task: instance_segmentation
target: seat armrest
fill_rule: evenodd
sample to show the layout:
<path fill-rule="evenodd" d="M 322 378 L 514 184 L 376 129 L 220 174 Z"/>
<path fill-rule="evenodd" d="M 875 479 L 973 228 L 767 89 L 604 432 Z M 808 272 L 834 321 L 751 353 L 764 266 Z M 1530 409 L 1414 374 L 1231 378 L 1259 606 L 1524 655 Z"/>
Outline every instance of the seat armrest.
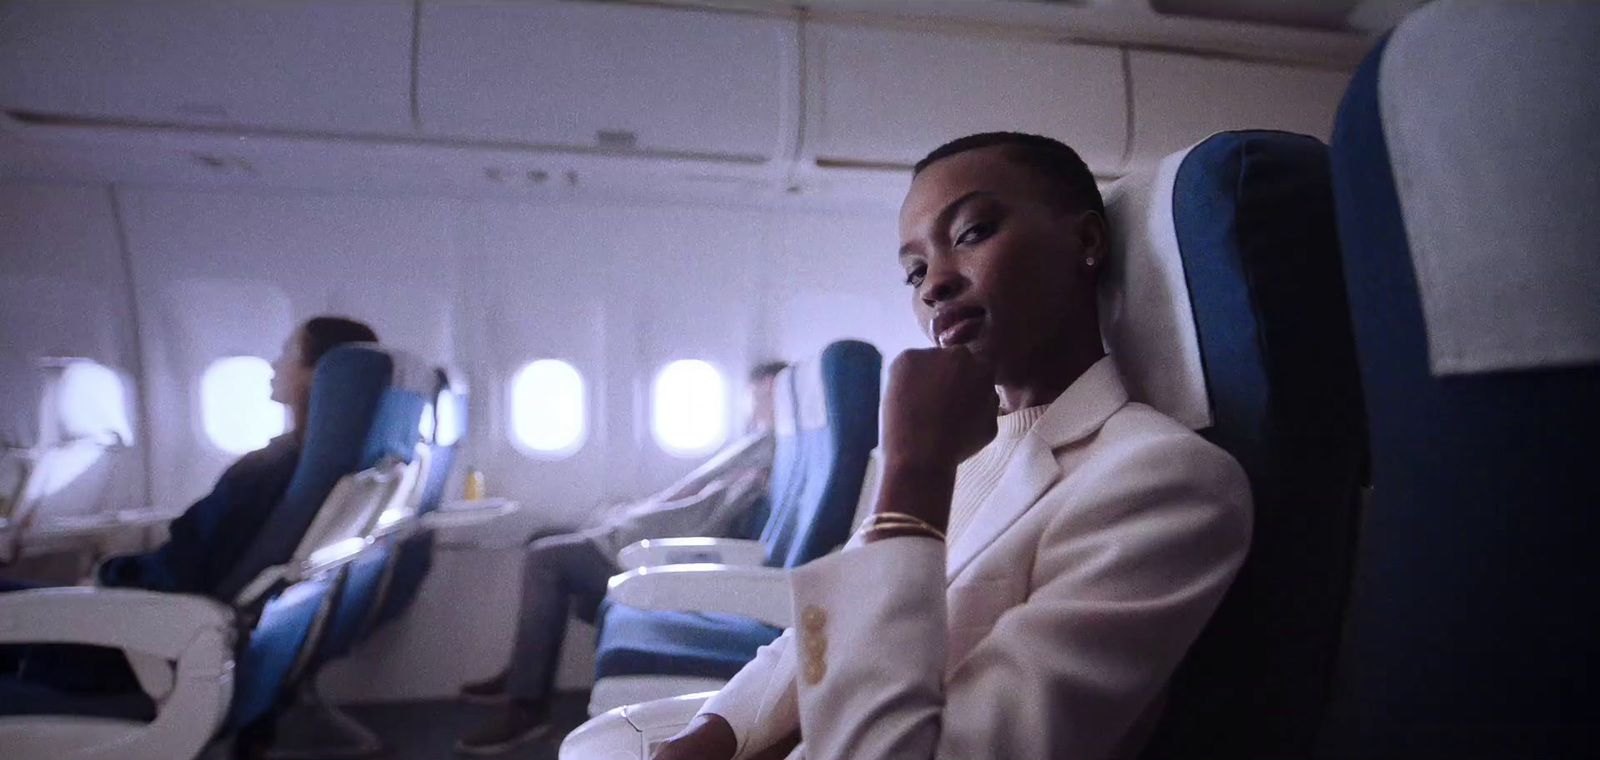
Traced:
<path fill-rule="evenodd" d="M 296 563 L 271 566 L 261 571 L 235 596 L 234 603 L 241 608 L 250 607 L 280 583 L 291 585 L 336 569 L 352 562 L 375 543 L 372 539 L 361 537 L 351 537 L 318 549 L 304 560 Z"/>
<path fill-rule="evenodd" d="M 762 566 L 765 560 L 766 548 L 760 541 L 740 539 L 694 537 L 688 538 L 646 539 L 625 547 L 618 555 L 618 565 L 626 571 L 651 566 L 689 564 L 713 564 L 754 567 Z"/>
<path fill-rule="evenodd" d="M 307 558 L 294 580 L 301 580 L 314 577 L 352 562 L 375 543 L 373 539 L 362 537 L 350 537 L 318 549 Z"/>
<path fill-rule="evenodd" d="M 172 660 L 191 647 L 198 636 L 216 636 L 226 660 L 231 654 L 234 615 L 229 608 L 213 600 L 197 595 L 162 593 L 141 590 L 73 587 L 29 590 L 0 594 L 0 644 L 43 643 L 65 643 L 101 646 L 136 651 Z"/>
<path fill-rule="evenodd" d="M 421 529 L 432 531 L 436 537 L 436 547 L 442 549 L 478 551 L 496 551 L 522 547 L 535 536 L 547 533 L 555 526 L 548 525 L 548 516 L 544 511 L 525 509 L 515 500 L 493 497 L 478 500 L 449 502 L 419 518 Z"/>
<path fill-rule="evenodd" d="M 740 567 L 711 564 L 687 564 L 643 567 L 615 576 L 610 580 L 608 596 L 616 602 L 636 608 L 653 610 L 722 613 L 748 617 L 781 628 L 789 627 L 792 619 L 792 605 L 788 570 L 763 567 Z"/>
<path fill-rule="evenodd" d="M 56 588 L 0 593 L 0 644 L 56 643 L 84 644 L 124 649 L 138 663 L 155 664 L 160 673 L 136 672 L 142 685 L 158 703 L 154 722 L 98 721 L 69 715 L 14 716 L 0 721 L 0 745 L 7 757 L 65 757 L 80 760 L 153 760 L 198 756 L 220 727 L 228 711 L 233 692 L 234 616 L 230 609 L 205 597 L 124 589 Z M 164 662 L 176 662 L 169 671 Z"/>
<path fill-rule="evenodd" d="M 620 707 L 594 717 L 570 733 L 562 743 L 558 757 L 562 760 L 648 760 L 656 745 L 677 733 L 690 722 L 715 691 L 675 697 Z"/>
<path fill-rule="evenodd" d="M 419 517 L 424 528 L 431 529 L 446 527 L 457 527 L 474 526 L 499 520 L 518 511 L 520 507 L 517 502 L 503 498 L 488 498 L 479 500 L 448 502 L 439 508 Z"/>

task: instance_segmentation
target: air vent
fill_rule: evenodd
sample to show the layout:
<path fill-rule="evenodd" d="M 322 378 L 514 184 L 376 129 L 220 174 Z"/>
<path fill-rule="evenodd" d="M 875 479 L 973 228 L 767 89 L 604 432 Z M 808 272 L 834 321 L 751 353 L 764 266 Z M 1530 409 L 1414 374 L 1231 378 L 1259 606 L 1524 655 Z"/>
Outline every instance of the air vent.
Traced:
<path fill-rule="evenodd" d="M 912 165 L 895 162 L 860 160 L 826 157 L 819 157 L 814 160 L 817 167 L 828 169 L 846 169 L 903 172 L 909 173 L 913 169 Z"/>
<path fill-rule="evenodd" d="M 599 130 L 597 134 L 597 144 L 601 149 L 631 151 L 636 149 L 638 140 L 635 132 L 623 130 Z"/>

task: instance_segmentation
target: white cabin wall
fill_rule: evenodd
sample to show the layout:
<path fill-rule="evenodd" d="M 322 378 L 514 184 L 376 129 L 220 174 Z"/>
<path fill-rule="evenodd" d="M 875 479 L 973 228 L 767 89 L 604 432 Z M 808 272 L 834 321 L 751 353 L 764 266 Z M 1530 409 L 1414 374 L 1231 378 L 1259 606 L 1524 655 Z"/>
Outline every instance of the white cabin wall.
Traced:
<path fill-rule="evenodd" d="M 18 383 L 36 382 L 39 376 L 32 363 L 46 357 L 78 357 L 91 359 L 119 371 L 127 385 L 125 398 L 134 436 L 129 448 L 109 454 L 77 479 L 95 485 L 93 492 L 79 492 L 69 485 L 39 506 L 56 516 L 92 512 L 102 508 L 140 508 L 148 502 L 145 461 L 148 451 L 135 378 L 141 365 L 127 275 L 109 189 L 102 186 L 0 184 L 0 350 L 6 357 L 0 372 L 19 374 Z M 0 411 L 6 424 L 5 436 L 27 444 L 37 433 L 37 409 L 21 399 L 7 399 Z"/>
<path fill-rule="evenodd" d="M 775 217 L 777 247 L 764 283 L 775 349 L 786 358 L 815 355 L 834 339 L 855 338 L 872 343 L 883 353 L 885 366 L 902 350 L 930 345 L 917 326 L 912 313 L 911 294 L 898 261 L 897 211 L 888 206 L 845 212 L 804 212 L 780 214 Z"/>
<path fill-rule="evenodd" d="M 755 250 L 765 243 L 765 217 L 759 213 L 692 206 L 650 206 L 481 202 L 469 205 L 457 232 L 469 278 L 459 309 L 470 347 L 469 372 L 473 386 L 473 463 L 484 471 L 493 492 L 518 499 L 548 513 L 549 523 L 566 527 L 584 522 L 596 505 L 646 495 L 699 461 L 665 455 L 654 443 L 649 428 L 648 389 L 657 369 L 675 359 L 703 359 L 721 368 L 730 384 L 730 422 L 737 425 L 737 397 L 756 331 Z M 574 365 L 585 381 L 588 405 L 586 440 L 580 450 L 557 460 L 528 453 L 511 441 L 509 389 L 517 370 L 538 359 L 560 359 Z"/>
<path fill-rule="evenodd" d="M 547 509 L 552 526 L 579 525 L 596 505 L 646 495 L 699 461 L 663 453 L 650 433 L 649 387 L 658 369 L 673 359 L 702 358 L 722 369 L 729 389 L 729 435 L 744 422 L 743 374 L 755 360 L 813 355 L 833 339 L 855 336 L 878 344 L 887 356 L 920 342 L 894 260 L 894 210 L 840 211 L 710 207 L 705 205 L 508 202 L 122 187 L 13 185 L 0 190 L 6 346 L 32 355 L 86 355 L 130 374 L 130 406 L 149 408 L 153 425 L 135 424 L 156 476 L 146 500 L 142 461 L 131 455 L 130 481 L 118 491 L 117 507 L 146 502 L 178 510 L 205 493 L 233 456 L 214 448 L 203 434 L 198 399 L 200 375 L 218 357 L 249 354 L 271 360 L 295 323 L 318 313 L 343 313 L 372 322 L 385 342 L 463 369 L 472 390 L 472 432 L 460 461 L 483 468 L 493 491 Z M 540 357 L 574 362 L 588 383 L 589 423 L 583 449 L 555 462 L 531 456 L 510 442 L 508 386 L 517 369 Z M 120 213 L 134 280 L 128 281 L 118 238 Z"/>
<path fill-rule="evenodd" d="M 216 359 L 232 355 L 252 355 L 272 360 L 297 322 L 320 313 L 346 313 L 370 322 L 386 343 L 410 350 L 433 362 L 450 362 L 454 357 L 454 321 L 458 268 L 448 229 L 456 215 L 451 203 L 438 201 L 129 189 L 119 193 L 132 259 L 146 356 L 144 389 L 151 414 L 151 450 L 157 476 L 152 488 L 156 503 L 179 509 L 205 492 L 233 457 L 213 447 L 202 432 L 197 393 L 202 373 Z"/>
<path fill-rule="evenodd" d="M 908 178 L 904 167 L 941 140 L 981 129 L 1024 129 L 1068 139 L 1105 178 L 1138 169 L 1218 128 L 1279 127 L 1326 135 L 1346 74 L 1367 43 L 1349 35 L 1174 24 L 1121 3 L 848 3 L 838 6 L 728 13 L 615 4 L 461 0 L 316 0 L 219 11 L 167 0 L 136 10 L 111 2 L 8 4 L 0 60 L 24 61 L 0 85 L 5 110 L 101 123 L 7 122 L 0 131 L 0 173 L 125 184 L 0 186 L 0 347 L 30 355 L 84 355 L 129 372 L 142 396 L 129 395 L 140 446 L 122 457 L 105 507 L 150 503 L 177 511 L 204 493 L 231 459 L 203 435 L 197 385 L 214 359 L 242 353 L 271 359 L 294 324 L 317 313 L 343 313 L 372 322 L 386 343 L 462 369 L 471 388 L 471 430 L 456 465 L 484 470 L 491 494 L 517 499 L 549 530 L 579 525 L 600 505 L 653 492 L 700 461 L 665 454 L 650 434 L 650 384 L 665 362 L 694 357 L 720 367 L 730 394 L 729 434 L 743 421 L 743 373 L 757 359 L 811 357 L 836 338 L 868 339 L 891 361 L 900 350 L 924 345 L 896 259 L 895 206 Z M 326 674 L 330 694 L 341 700 L 444 698 L 503 664 L 511 643 L 521 551 L 442 551 L 416 607 Z M 511 442 L 509 385 L 517 370 L 541 357 L 571 361 L 587 382 L 587 441 L 569 457 L 540 459 Z M 566 650 L 562 684 L 580 686 L 592 668 L 583 645 Z M 87 58 L 70 44 L 84 28 L 104 37 Z M 523 200 L 462 200 L 489 193 Z"/>
<path fill-rule="evenodd" d="M 748 363 L 768 356 L 760 273 L 781 251 L 771 212 L 679 204 L 557 203 L 483 201 L 463 204 L 452 230 L 463 278 L 458 314 L 458 360 L 473 387 L 470 447 L 460 460 L 484 471 L 491 494 L 513 498 L 535 513 L 529 521 L 547 531 L 579 526 L 602 504 L 644 496 L 663 487 L 702 460 L 671 456 L 657 447 L 650 430 L 649 390 L 657 369 L 675 359 L 703 359 L 723 371 L 730 393 L 730 429 L 741 423 L 743 379 Z M 327 671 L 322 683 L 336 700 L 363 701 L 450 697 L 465 679 L 487 677 L 505 664 L 514 631 L 522 552 L 514 550 L 476 552 L 442 551 L 420 599 L 406 618 Z M 510 386 L 517 371 L 538 358 L 569 361 L 585 379 L 588 405 L 587 437 L 581 449 L 561 459 L 541 458 L 511 441 Z M 564 654 L 562 686 L 583 687 L 592 672 L 592 629 L 579 629 Z"/>

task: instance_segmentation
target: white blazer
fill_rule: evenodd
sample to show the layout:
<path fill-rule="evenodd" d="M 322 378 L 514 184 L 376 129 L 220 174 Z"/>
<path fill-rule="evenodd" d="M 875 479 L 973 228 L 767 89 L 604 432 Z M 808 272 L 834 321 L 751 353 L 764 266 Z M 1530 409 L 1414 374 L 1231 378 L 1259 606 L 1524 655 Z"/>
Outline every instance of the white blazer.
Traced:
<path fill-rule="evenodd" d="M 798 625 L 767 647 L 701 710 L 727 718 L 739 740 L 739 758 L 768 748 L 799 727 L 804 741 L 790 757 L 829 760 L 995 758 L 1092 760 L 1136 753 L 1159 710 L 1157 696 L 1216 607 L 1245 556 L 1253 522 L 1250 492 L 1244 472 L 1228 454 L 1145 404 L 1132 403 L 1109 356 L 1093 366 L 1055 401 L 1020 444 L 993 495 L 954 547 L 928 538 L 905 537 L 854 546 L 794 571 L 793 597 Z"/>

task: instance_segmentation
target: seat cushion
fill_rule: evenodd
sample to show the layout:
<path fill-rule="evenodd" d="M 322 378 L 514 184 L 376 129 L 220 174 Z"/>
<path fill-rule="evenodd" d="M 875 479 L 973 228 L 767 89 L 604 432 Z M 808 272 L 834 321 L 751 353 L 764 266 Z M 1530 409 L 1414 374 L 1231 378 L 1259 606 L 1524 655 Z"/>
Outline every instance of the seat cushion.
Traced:
<path fill-rule="evenodd" d="M 648 611 L 608 602 L 602 608 L 600 618 L 602 622 L 597 649 L 596 678 L 642 675 L 663 675 L 730 679 L 755 656 L 757 650 L 777 638 L 782 630 L 747 618 L 720 614 Z"/>

